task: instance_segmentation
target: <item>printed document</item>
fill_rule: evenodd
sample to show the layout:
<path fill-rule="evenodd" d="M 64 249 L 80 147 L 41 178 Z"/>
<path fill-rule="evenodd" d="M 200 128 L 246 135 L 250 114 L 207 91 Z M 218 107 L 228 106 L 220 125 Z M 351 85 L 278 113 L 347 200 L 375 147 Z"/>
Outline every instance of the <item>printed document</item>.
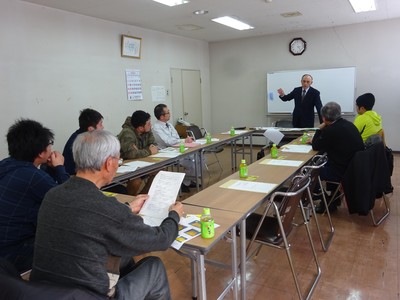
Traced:
<path fill-rule="evenodd" d="M 168 215 L 170 206 L 176 202 L 177 196 L 181 185 L 185 175 L 185 173 L 161 171 L 160 170 L 155 177 L 150 188 L 149 193 L 149 198 L 145 202 L 142 208 L 139 213 L 143 218 L 145 224 L 152 226 L 159 226 L 162 222 Z"/>

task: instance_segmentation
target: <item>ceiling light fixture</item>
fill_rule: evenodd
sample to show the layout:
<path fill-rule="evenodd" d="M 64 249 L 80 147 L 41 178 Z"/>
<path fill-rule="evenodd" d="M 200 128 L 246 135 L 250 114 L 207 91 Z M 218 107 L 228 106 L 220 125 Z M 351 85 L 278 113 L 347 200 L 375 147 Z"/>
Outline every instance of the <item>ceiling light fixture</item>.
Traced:
<path fill-rule="evenodd" d="M 189 3 L 189 1 L 187 0 L 152 0 L 154 1 L 165 5 L 170 6 L 170 7 L 179 5 Z"/>
<path fill-rule="evenodd" d="M 223 16 L 225 17 L 215 18 L 211 20 L 213 21 L 229 27 L 239 30 L 246 30 L 255 28 L 245 23 L 234 18 L 227 16 Z"/>
<path fill-rule="evenodd" d="M 353 8 L 356 13 L 372 11 L 376 11 L 376 7 L 375 0 L 349 0 L 349 1 Z"/>

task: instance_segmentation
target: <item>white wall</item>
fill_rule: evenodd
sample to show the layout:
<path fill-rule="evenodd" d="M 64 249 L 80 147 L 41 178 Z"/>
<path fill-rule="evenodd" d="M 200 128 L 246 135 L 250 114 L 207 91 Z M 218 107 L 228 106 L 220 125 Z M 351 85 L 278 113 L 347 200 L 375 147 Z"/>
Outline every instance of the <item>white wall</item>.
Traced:
<path fill-rule="evenodd" d="M 78 128 L 79 111 L 89 106 L 101 112 L 105 118 L 104 123 L 107 130 L 117 134 L 126 116 L 138 109 L 143 109 L 153 115 L 153 108 L 157 103 L 151 101 L 151 86 L 165 86 L 170 92 L 170 68 L 199 69 L 202 77 L 202 89 L 204 125 L 210 128 L 211 118 L 208 112 L 210 100 L 208 43 L 126 25 L 115 23 L 13 0 L 0 0 L 0 99 L 1 107 L 0 130 L 0 159 L 9 156 L 5 136 L 10 125 L 20 117 L 36 119 L 54 131 L 56 140 L 54 148 L 61 151 L 69 135 Z M 144 101 L 127 101 L 125 79 L 125 69 L 141 69 Z M 120 57 L 121 34 L 142 37 L 142 56 L 140 60 Z M 171 96 L 167 96 L 166 104 L 172 106 Z"/>
<path fill-rule="evenodd" d="M 400 61 L 399 57 L 400 41 L 400 18 L 387 21 L 376 22 L 326 29 L 315 30 L 237 40 L 210 43 L 210 60 L 212 111 L 213 131 L 226 130 L 230 125 L 269 126 L 276 118 L 265 115 L 266 95 L 266 73 L 275 71 L 305 69 L 314 69 L 356 66 L 356 96 L 368 92 L 372 92 L 376 98 L 375 110 L 382 115 L 388 145 L 395 150 L 400 151 L 400 135 L 397 130 L 400 118 L 400 104 L 398 92 L 400 76 Z M 295 57 L 288 52 L 288 45 L 291 39 L 299 36 L 307 41 L 307 51 L 301 56 Z"/>

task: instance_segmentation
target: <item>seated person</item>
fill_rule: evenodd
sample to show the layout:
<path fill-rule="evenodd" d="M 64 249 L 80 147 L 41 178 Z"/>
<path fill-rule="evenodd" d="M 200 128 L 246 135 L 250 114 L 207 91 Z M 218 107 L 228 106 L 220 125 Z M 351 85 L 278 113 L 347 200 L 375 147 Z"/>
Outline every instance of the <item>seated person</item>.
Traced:
<path fill-rule="evenodd" d="M 154 114 L 157 119 L 152 129 L 156 141 L 159 148 L 161 149 L 175 145 L 180 143 L 181 138 L 175 128 L 168 122 L 170 119 L 170 111 L 166 104 L 158 104 L 154 109 Z M 192 177 L 190 178 L 195 178 L 195 163 L 192 155 L 184 158 L 180 160 L 180 164 L 184 167 L 186 171 L 186 175 Z M 196 183 L 191 181 L 190 179 L 185 178 L 181 188 L 182 192 L 190 192 L 190 187 L 196 187 Z M 190 143 L 194 141 L 189 135 L 185 140 L 186 143 Z"/>
<path fill-rule="evenodd" d="M 364 143 L 365 143 L 368 138 L 372 135 L 377 134 L 382 130 L 382 120 L 381 116 L 374 111 L 372 109 L 375 103 L 375 99 L 374 95 L 370 93 L 367 93 L 360 96 L 356 99 L 356 107 L 358 115 L 354 120 L 354 124 L 357 128 L 360 133 Z"/>
<path fill-rule="evenodd" d="M 134 159 L 146 157 L 158 153 L 158 148 L 157 148 L 154 136 L 151 130 L 151 115 L 141 110 L 138 110 L 133 113 L 131 117 L 127 117 L 124 124 L 122 126 L 122 131 L 117 135 L 121 145 L 121 158 L 125 159 Z M 133 195 L 137 195 L 140 191 L 142 181 L 141 177 L 128 181 L 127 188 L 128 194 Z M 145 185 L 142 190 L 142 193 L 147 193 L 151 185 L 154 175 L 154 174 L 148 176 Z"/>
<path fill-rule="evenodd" d="M 7 138 L 9 157 L 0 161 L 0 257 L 5 258 L 15 265 L 16 269 L 21 272 L 31 269 L 38 211 L 44 197 L 47 192 L 58 184 L 66 181 L 69 177 L 63 165 L 64 159 L 61 153 L 52 150 L 54 135 L 52 131 L 35 121 L 21 118 L 8 129 Z M 41 164 L 47 164 L 46 170 L 39 169 Z"/>
<path fill-rule="evenodd" d="M 92 131 L 98 129 L 104 129 L 103 122 L 103 117 L 98 111 L 88 108 L 86 108 L 80 112 L 79 121 L 79 129 L 77 130 L 71 135 L 66 144 L 63 151 L 63 155 L 65 160 L 64 165 L 67 172 L 71 175 L 75 175 L 76 171 L 75 170 L 75 164 L 73 159 L 72 150 L 72 146 L 77 136 L 81 133 L 88 131 Z"/>
<path fill-rule="evenodd" d="M 142 217 L 137 215 L 148 195 L 140 195 L 129 204 L 122 204 L 115 198 L 104 195 L 99 189 L 111 182 L 117 171 L 120 152 L 120 146 L 116 137 L 103 129 L 79 134 L 73 145 L 73 154 L 76 166 L 77 174 L 62 185 L 53 189 L 46 194 L 39 212 L 33 264 L 30 281 L 44 281 L 61 285 L 75 286 L 88 289 L 102 295 L 107 295 L 116 299 L 171 299 L 167 276 L 163 263 L 159 258 L 151 256 L 142 259 L 135 264 L 132 257 L 153 251 L 167 250 L 177 236 L 179 220 L 183 213 L 183 205 L 179 202 L 171 206 L 168 217 L 164 219 L 160 226 L 153 227 L 144 224 Z"/>
<path fill-rule="evenodd" d="M 364 149 L 364 145 L 360 135 L 355 125 L 341 117 L 341 108 L 339 104 L 335 102 L 329 102 L 322 107 L 321 112 L 323 122 L 315 133 L 312 142 L 313 149 L 322 153 L 326 152 L 328 157 L 328 163 L 321 169 L 320 174 L 321 180 L 339 182 L 341 181 L 348 165 L 356 152 Z M 340 199 L 336 203 L 332 203 L 332 207 L 328 208 L 332 211 L 336 210 L 340 203 Z M 321 206 L 316 209 L 318 213 L 323 213 L 325 211 L 325 207 Z M 327 183 L 327 190 L 332 193 L 335 188 Z"/>

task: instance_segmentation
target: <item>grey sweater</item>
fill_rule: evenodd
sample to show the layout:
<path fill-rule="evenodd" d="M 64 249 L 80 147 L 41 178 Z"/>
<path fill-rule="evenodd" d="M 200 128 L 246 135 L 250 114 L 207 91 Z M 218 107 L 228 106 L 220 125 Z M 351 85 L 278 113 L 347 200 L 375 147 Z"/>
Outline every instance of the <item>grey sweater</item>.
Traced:
<path fill-rule="evenodd" d="M 111 256 L 122 257 L 130 257 L 143 254 L 148 252 L 166 250 L 177 236 L 179 217 L 175 211 L 171 211 L 159 227 L 151 227 L 144 224 L 141 217 L 132 213 L 129 207 L 119 202 L 113 197 L 107 197 L 91 182 L 78 177 L 73 177 L 65 183 L 53 189 L 46 194 L 39 212 L 35 246 L 33 267 L 31 277 L 33 281 L 44 280 L 57 283 L 82 286 L 102 294 L 107 294 L 109 287 L 109 281 L 106 266 Z"/>

